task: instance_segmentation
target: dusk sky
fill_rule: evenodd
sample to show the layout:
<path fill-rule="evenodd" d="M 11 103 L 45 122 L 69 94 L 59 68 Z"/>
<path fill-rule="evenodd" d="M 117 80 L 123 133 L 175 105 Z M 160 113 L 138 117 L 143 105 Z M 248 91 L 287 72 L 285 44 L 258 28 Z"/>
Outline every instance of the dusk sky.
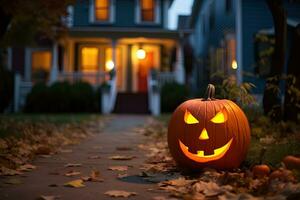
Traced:
<path fill-rule="evenodd" d="M 177 27 L 177 21 L 178 15 L 185 15 L 190 14 L 191 10 L 191 5 L 192 7 L 193 0 L 174 0 L 174 1 L 169 11 L 169 28 L 174 29 Z"/>

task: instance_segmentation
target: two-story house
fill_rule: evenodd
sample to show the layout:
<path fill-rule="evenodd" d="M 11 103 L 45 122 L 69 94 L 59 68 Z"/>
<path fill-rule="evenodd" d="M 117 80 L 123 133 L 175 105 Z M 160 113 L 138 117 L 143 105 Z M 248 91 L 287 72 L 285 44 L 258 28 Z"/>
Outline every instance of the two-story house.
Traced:
<path fill-rule="evenodd" d="M 235 76 L 238 82 L 250 82 L 256 85 L 253 92 L 260 98 L 265 86 L 265 78 L 271 66 L 267 66 L 266 64 L 262 64 L 259 60 L 262 54 L 260 53 L 262 49 L 268 50 L 265 42 L 258 37 L 272 39 L 274 36 L 274 28 L 272 16 L 266 2 L 262 0 L 202 0 L 204 1 L 195 0 L 193 4 L 190 23 L 190 27 L 194 30 L 190 37 L 190 42 L 193 46 L 195 59 L 194 75 L 198 85 L 206 85 L 210 78 L 210 76 L 216 72 L 221 72 L 228 76 L 229 75 Z M 288 43 L 291 42 L 289 33 L 300 23 L 300 4 L 293 1 L 284 0 L 284 7 L 287 12 L 288 38 Z M 289 48 L 287 48 L 287 58 Z"/>
<path fill-rule="evenodd" d="M 105 81 L 109 83 L 111 90 L 103 101 L 111 105 L 103 105 L 105 112 L 135 110 L 135 98 L 143 99 L 150 104 L 152 95 L 150 84 L 155 83 L 151 80 L 150 71 L 154 70 L 161 72 L 157 81 L 163 82 L 172 79 L 176 79 L 179 83 L 184 83 L 184 77 L 182 49 L 179 41 L 180 35 L 177 31 L 168 29 L 168 11 L 173 1 L 169 0 L 78 0 L 75 5 L 68 6 L 69 17 L 65 19 L 68 27 L 68 31 L 67 35 L 49 45 L 41 45 L 37 47 L 27 47 L 24 49 L 10 48 L 11 65 L 13 69 L 20 72 L 22 76 L 20 81 L 29 85 L 35 81 L 36 76 L 40 77 L 40 71 L 46 72 L 44 76 L 50 82 L 66 80 L 73 81 L 81 80 L 86 81 L 96 86 L 100 85 Z M 171 60 L 171 53 L 174 48 L 178 49 L 177 58 L 173 63 Z M 24 101 L 20 98 L 15 100 L 15 110 L 17 111 Z M 109 81 L 108 75 L 113 69 L 116 75 Z M 150 105 L 145 109 L 152 110 Z M 17 90 L 17 94 L 23 93 Z M 118 105 L 114 106 L 116 100 Z M 127 108 L 131 105 L 134 105 L 129 109 Z M 130 105 L 127 101 L 131 101 Z"/>

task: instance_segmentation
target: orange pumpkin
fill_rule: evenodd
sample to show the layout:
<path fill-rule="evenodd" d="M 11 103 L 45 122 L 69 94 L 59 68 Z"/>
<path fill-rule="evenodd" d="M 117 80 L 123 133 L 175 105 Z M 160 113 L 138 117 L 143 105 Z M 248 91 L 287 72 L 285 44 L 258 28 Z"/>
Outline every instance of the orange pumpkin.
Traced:
<path fill-rule="evenodd" d="M 213 85 L 209 84 L 207 91 L 208 97 L 205 99 L 194 99 L 186 101 L 177 107 L 173 114 L 169 123 L 168 132 L 168 144 L 171 154 L 177 163 L 184 168 L 197 169 L 208 167 L 219 169 L 230 169 L 238 167 L 244 159 L 246 155 L 250 141 L 250 130 L 248 120 L 243 112 L 234 102 L 225 99 L 219 100 L 213 98 L 215 89 Z"/>
<path fill-rule="evenodd" d="M 271 170 L 270 171 L 270 167 L 268 165 L 262 164 L 260 165 L 256 165 L 252 168 L 253 176 L 256 177 L 261 178 L 269 175 Z"/>

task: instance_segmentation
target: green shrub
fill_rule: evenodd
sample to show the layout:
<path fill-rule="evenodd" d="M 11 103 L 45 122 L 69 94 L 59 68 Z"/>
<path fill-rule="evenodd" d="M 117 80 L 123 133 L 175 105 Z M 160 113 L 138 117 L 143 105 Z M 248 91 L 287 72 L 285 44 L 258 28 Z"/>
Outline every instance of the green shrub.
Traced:
<path fill-rule="evenodd" d="M 13 73 L 3 68 L 5 67 L 1 66 L 0 67 L 0 112 L 3 112 L 9 105 L 13 98 L 14 79 Z"/>
<path fill-rule="evenodd" d="M 25 105 L 24 110 L 26 112 L 46 112 L 47 108 L 48 110 L 48 105 L 47 105 L 49 101 L 48 99 L 49 97 L 49 90 L 46 84 L 44 83 L 37 83 L 32 89 L 30 93 L 27 96 Z"/>
<path fill-rule="evenodd" d="M 77 82 L 72 86 L 71 93 L 71 100 L 70 104 L 73 112 L 89 112 L 93 111 L 96 105 L 95 106 L 95 101 L 97 105 L 98 103 L 96 93 L 90 84 L 83 82 Z"/>
<path fill-rule="evenodd" d="M 177 83 L 166 83 L 161 89 L 161 108 L 162 112 L 173 112 L 179 104 L 180 104 L 186 100 L 188 95 L 188 91 L 185 85 L 181 85 Z"/>
<path fill-rule="evenodd" d="M 34 112 L 51 113 L 74 112 L 99 112 L 99 96 L 99 92 L 94 91 L 94 90 L 90 84 L 83 82 L 79 82 L 72 84 L 65 82 L 57 82 L 48 87 L 44 83 L 39 83 L 34 86 L 32 90 L 27 97 L 25 107 L 25 112 Z"/>

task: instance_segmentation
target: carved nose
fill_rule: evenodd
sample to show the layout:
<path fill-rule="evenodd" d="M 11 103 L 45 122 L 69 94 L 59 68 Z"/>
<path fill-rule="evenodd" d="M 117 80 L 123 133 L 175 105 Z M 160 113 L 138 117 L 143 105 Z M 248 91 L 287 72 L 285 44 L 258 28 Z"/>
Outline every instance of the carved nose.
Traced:
<path fill-rule="evenodd" d="M 199 137 L 200 140 L 208 140 L 209 138 L 208 134 L 206 129 L 204 128 L 201 133 Z"/>

